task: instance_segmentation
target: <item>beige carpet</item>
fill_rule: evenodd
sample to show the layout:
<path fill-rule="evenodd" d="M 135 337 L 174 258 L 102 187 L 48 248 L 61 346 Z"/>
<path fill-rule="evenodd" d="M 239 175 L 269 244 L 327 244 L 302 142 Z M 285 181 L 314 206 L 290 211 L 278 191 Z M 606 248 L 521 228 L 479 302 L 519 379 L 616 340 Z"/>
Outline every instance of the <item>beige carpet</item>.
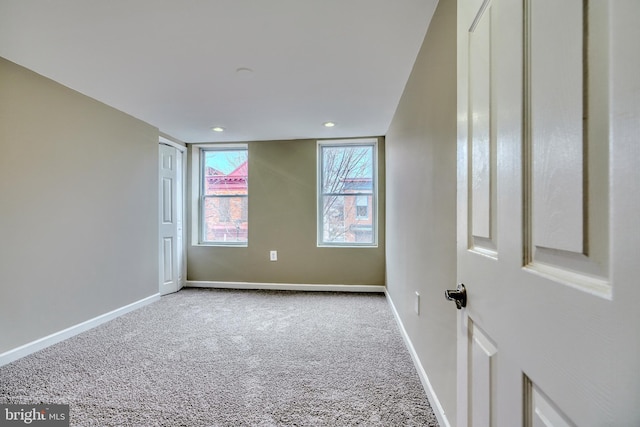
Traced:
<path fill-rule="evenodd" d="M 72 426 L 437 426 L 437 422 L 385 298 L 382 294 L 184 289 L 157 302 L 27 357 L 0 368 L 0 403 L 57 403 L 70 405 Z"/>

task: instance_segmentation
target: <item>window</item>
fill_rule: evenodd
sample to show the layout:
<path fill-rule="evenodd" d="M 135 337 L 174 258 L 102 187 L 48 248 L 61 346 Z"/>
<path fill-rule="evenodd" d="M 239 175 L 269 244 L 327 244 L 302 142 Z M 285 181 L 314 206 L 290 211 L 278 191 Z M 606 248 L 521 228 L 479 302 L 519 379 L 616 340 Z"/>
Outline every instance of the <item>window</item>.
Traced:
<path fill-rule="evenodd" d="M 377 246 L 376 206 L 377 202 L 377 142 L 374 138 L 365 140 L 323 141 L 318 143 L 318 246 Z"/>
<path fill-rule="evenodd" d="M 199 243 L 210 244 L 237 245 L 246 245 L 248 241 L 248 152 L 246 146 L 228 148 L 200 148 L 200 199 L 199 203 L 200 221 L 200 234 Z"/>

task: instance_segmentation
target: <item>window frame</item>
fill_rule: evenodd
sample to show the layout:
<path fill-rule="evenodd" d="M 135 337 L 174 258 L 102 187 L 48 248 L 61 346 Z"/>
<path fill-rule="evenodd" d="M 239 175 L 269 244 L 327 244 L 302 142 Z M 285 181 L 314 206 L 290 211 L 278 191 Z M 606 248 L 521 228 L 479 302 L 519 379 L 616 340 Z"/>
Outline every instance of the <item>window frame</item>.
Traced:
<path fill-rule="evenodd" d="M 343 139 L 317 140 L 317 169 L 316 198 L 317 204 L 316 215 L 317 237 L 317 247 L 368 248 L 378 248 L 378 242 L 378 159 L 378 138 L 361 138 L 359 139 Z M 324 242 L 324 196 L 329 195 L 336 195 L 333 193 L 323 193 L 323 175 L 324 171 L 323 164 L 323 147 L 346 147 L 351 146 L 372 147 L 372 186 L 371 193 L 347 193 L 344 195 L 363 196 L 371 196 L 371 203 L 368 210 L 369 216 L 371 218 L 372 236 L 372 242 Z"/>
<path fill-rule="evenodd" d="M 205 153 L 213 151 L 246 151 L 248 162 L 249 156 L 248 144 L 194 144 L 192 147 L 192 203 L 191 228 L 192 246 L 199 246 L 241 247 L 248 247 L 248 211 L 247 214 L 247 241 L 209 241 L 205 240 L 204 209 L 205 199 L 214 196 L 205 194 Z M 247 195 L 237 195 L 221 196 L 231 198 L 240 197 L 246 199 L 247 209 L 248 209 L 249 190 L 247 186 Z"/>

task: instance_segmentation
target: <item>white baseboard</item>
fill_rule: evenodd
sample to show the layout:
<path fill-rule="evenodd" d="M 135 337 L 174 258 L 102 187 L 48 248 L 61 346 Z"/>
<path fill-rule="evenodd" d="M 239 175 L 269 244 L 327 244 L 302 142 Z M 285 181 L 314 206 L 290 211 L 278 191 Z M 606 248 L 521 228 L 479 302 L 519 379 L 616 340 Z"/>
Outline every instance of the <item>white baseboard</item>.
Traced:
<path fill-rule="evenodd" d="M 95 327 L 160 299 L 160 294 L 155 294 L 148 297 L 83 322 L 26 344 L 16 348 L 0 354 L 0 367 L 33 353 L 86 331 Z"/>
<path fill-rule="evenodd" d="M 426 373 L 410 338 L 407 333 L 402 321 L 388 292 L 384 292 L 388 301 L 398 325 L 402 336 L 409 351 L 430 403 L 441 427 L 451 427 L 441 403 L 439 401 Z"/>
<path fill-rule="evenodd" d="M 385 293 L 385 287 L 381 285 L 352 285 L 324 284 L 295 284 L 273 283 L 236 282 L 199 281 L 187 281 L 185 287 L 204 288 L 237 289 L 270 290 L 310 291 L 354 292 L 376 292 Z"/>

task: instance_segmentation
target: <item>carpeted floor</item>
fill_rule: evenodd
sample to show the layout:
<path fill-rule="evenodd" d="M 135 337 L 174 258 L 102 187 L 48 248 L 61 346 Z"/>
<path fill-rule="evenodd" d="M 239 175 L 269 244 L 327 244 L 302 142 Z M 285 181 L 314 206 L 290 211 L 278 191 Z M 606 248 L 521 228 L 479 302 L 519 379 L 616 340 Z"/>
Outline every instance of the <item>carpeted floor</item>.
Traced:
<path fill-rule="evenodd" d="M 0 368 L 0 403 L 23 403 L 70 404 L 72 426 L 438 426 L 437 422 L 385 298 L 382 294 L 186 289 L 82 334 Z"/>

